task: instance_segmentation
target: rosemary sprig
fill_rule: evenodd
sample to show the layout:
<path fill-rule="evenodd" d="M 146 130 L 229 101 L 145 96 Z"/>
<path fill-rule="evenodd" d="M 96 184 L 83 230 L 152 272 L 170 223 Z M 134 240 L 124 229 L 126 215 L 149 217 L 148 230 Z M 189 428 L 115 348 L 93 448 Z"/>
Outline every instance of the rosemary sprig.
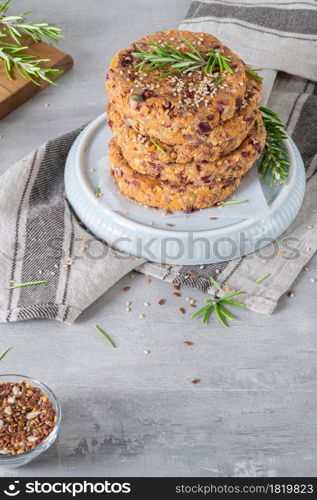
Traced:
<path fill-rule="evenodd" d="M 279 115 L 271 109 L 261 106 L 260 109 L 266 131 L 266 142 L 264 147 L 260 164 L 259 171 L 264 180 L 270 174 L 270 187 L 274 184 L 286 184 L 290 162 L 288 151 L 284 141 L 287 137 L 285 131 L 285 127 Z"/>
<path fill-rule="evenodd" d="M 33 55 L 24 52 L 28 48 L 25 44 L 25 40 L 28 35 L 36 42 L 43 40 L 53 43 L 58 41 L 63 35 L 61 30 L 57 25 L 44 22 L 40 20 L 28 20 L 27 17 L 32 12 L 24 12 L 19 15 L 6 15 L 12 0 L 8 0 L 0 4 L 0 63 L 2 62 L 7 75 L 9 79 L 14 79 L 14 69 L 24 78 L 31 80 L 35 85 L 40 85 L 39 79 L 54 85 L 53 78 L 63 73 L 62 69 L 46 68 L 42 64 L 51 61 L 48 59 L 40 59 Z"/>
<path fill-rule="evenodd" d="M 240 290 L 233 292 L 227 294 L 222 297 L 217 297 L 217 293 L 213 299 L 206 299 L 206 305 L 200 309 L 195 312 L 192 316 L 192 319 L 202 315 L 202 325 L 206 324 L 212 313 L 215 312 L 217 318 L 221 325 L 225 327 L 229 326 L 227 320 L 233 320 L 234 316 L 228 310 L 225 306 L 226 305 L 236 306 L 241 307 L 247 307 L 244 303 L 232 300 L 229 299 L 244 292 Z M 217 290 L 221 290 L 221 285 L 217 281 L 210 277 L 210 280 Z"/>
<path fill-rule="evenodd" d="M 41 281 L 36 281 L 32 282 L 22 283 L 18 284 L 8 287 L 9 290 L 18 288 L 27 286 L 31 286 L 36 285 L 48 283 L 48 281 L 46 280 L 39 280 Z"/>
<path fill-rule="evenodd" d="M 39 80 L 43 80 L 51 84 L 57 85 L 48 77 L 55 77 L 64 72 L 61 70 L 50 68 L 44 68 L 42 64 L 51 60 L 47 59 L 38 59 L 33 55 L 22 52 L 29 47 L 23 46 L 19 46 L 8 43 L 0 42 L 0 61 L 2 61 L 7 75 L 11 81 L 13 78 L 13 69 L 16 69 L 21 76 L 30 80 L 36 85 L 40 85 Z"/>
<path fill-rule="evenodd" d="M 110 337 L 105 333 L 103 329 L 102 329 L 97 325 L 93 325 L 93 326 L 97 331 L 97 332 L 101 334 L 106 341 L 114 348 L 116 348 L 116 345 Z"/>
<path fill-rule="evenodd" d="M 144 50 L 139 46 L 137 47 L 139 51 L 131 54 L 142 61 L 135 66 L 141 71 L 149 72 L 155 70 L 162 71 L 169 68 L 169 71 L 160 74 L 159 77 L 164 77 L 170 74 L 177 72 L 189 73 L 200 69 L 204 69 L 206 74 L 211 74 L 217 71 L 221 73 L 226 72 L 233 73 L 230 63 L 230 59 L 220 54 L 219 50 L 209 50 L 206 56 L 202 55 L 192 43 L 180 33 L 180 38 L 188 47 L 191 51 L 181 52 L 173 46 L 167 43 L 159 44 L 152 40 L 148 40 L 154 48 L 149 51 Z M 213 86 L 219 85 L 223 80 L 219 79 Z"/>
<path fill-rule="evenodd" d="M 8 10 L 11 0 L 7 0 L 2 4 L 0 4 L 0 32 L 11 37 L 18 45 L 21 45 L 21 38 L 26 35 L 31 37 L 36 42 L 43 40 L 53 43 L 64 37 L 61 29 L 55 24 L 50 24 L 38 19 L 32 20 L 28 20 L 27 17 L 32 12 L 24 12 L 19 15 L 14 15 L 8 16 L 4 15 Z"/>

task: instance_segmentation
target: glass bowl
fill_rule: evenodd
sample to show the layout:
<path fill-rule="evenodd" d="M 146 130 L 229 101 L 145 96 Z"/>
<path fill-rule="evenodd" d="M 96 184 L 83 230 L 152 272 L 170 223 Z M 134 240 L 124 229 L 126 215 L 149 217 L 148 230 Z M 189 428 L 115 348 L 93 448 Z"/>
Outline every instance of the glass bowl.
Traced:
<path fill-rule="evenodd" d="M 44 384 L 34 379 L 23 375 L 5 374 L 0 375 L 0 382 L 18 382 L 25 381 L 38 388 L 51 400 L 57 417 L 57 420 L 53 429 L 49 435 L 37 446 L 33 449 L 20 454 L 12 455 L 0 455 L 0 467 L 9 468 L 14 468 L 26 465 L 45 451 L 54 443 L 60 430 L 61 422 L 61 408 L 59 402 L 53 392 Z"/>

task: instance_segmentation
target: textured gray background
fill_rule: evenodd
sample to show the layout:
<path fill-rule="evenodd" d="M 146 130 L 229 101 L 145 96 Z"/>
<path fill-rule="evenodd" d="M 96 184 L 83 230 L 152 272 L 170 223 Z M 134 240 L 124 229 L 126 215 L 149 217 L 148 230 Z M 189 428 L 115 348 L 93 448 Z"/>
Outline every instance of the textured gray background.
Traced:
<path fill-rule="evenodd" d="M 230 329 L 222 329 L 215 321 L 203 328 L 197 320 L 191 320 L 184 298 L 189 295 L 203 302 L 203 294 L 183 289 L 181 298 L 172 297 L 171 285 L 153 280 L 148 286 L 144 276 L 126 277 L 88 309 L 74 326 L 69 326 L 50 321 L 30 321 L 25 323 L 0 325 L 1 347 L 12 346 L 12 350 L 1 362 L 1 372 L 28 374 L 47 383 L 58 394 L 64 413 L 62 429 L 58 443 L 37 461 L 22 469 L 14 471 L 13 475 L 147 475 L 218 476 L 317 475 L 317 398 L 316 283 L 310 283 L 309 278 L 317 278 L 316 256 L 294 285 L 296 296 L 292 299 L 283 297 L 275 314 L 269 317 L 238 310 L 239 318 Z M 86 122 L 103 111 L 105 97 L 103 87 L 105 68 L 114 52 L 135 39 L 156 30 L 176 27 L 190 4 L 188 0 L 46 0 L 14 0 L 16 10 L 32 10 L 62 25 L 67 38 L 60 46 L 74 56 L 75 68 L 62 78 L 57 88 L 49 88 L 0 122 L 0 170 L 4 170 L 39 144 Z M 92 328 L 93 323 L 103 326 L 118 344 L 118 350 L 112 350 Z M 126 300 L 134 302 L 131 314 L 125 311 Z M 164 307 L 156 305 L 159 298 L 168 299 Z M 185 304 L 187 315 L 178 313 L 178 307 Z M 184 347 L 183 340 L 194 341 L 193 347 Z M 122 286 L 132 286 L 130 292 L 122 293 Z M 190 381 L 200 377 L 201 383 L 195 386 Z M 152 304 L 147 309 L 142 305 L 146 301 Z"/>

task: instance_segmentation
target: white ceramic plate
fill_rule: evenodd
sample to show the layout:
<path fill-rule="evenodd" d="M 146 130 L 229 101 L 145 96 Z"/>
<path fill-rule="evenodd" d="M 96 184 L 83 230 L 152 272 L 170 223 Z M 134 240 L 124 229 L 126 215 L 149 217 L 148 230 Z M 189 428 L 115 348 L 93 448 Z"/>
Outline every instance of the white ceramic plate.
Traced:
<path fill-rule="evenodd" d="M 77 138 L 68 155 L 65 171 L 65 189 L 70 204 L 77 215 L 92 233 L 122 251 L 152 261 L 173 264 L 192 265 L 226 261 L 252 252 L 266 245 L 283 233 L 296 217 L 303 200 L 305 188 L 305 174 L 303 162 L 296 146 L 290 138 L 286 142 L 289 151 L 291 162 L 287 186 L 282 186 L 271 188 L 263 184 L 264 194 L 270 196 L 268 201 L 269 209 L 264 215 L 242 220 L 223 218 L 211 221 L 201 210 L 202 217 L 191 215 L 162 217 L 162 211 L 150 209 L 146 207 L 142 210 L 120 213 L 110 208 L 107 202 L 107 191 L 99 199 L 95 195 L 95 190 L 99 182 L 98 166 L 107 153 L 107 143 L 111 132 L 106 128 L 105 113 L 87 126 Z"/>

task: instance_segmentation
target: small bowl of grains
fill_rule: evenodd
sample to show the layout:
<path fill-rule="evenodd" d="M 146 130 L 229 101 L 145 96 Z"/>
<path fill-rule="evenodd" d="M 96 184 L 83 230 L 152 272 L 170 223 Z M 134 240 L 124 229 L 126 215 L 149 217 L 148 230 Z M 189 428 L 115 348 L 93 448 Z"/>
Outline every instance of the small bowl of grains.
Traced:
<path fill-rule="evenodd" d="M 5 374 L 0 376 L 0 466 L 11 468 L 23 466 L 37 457 L 51 446 L 59 433 L 61 421 L 61 410 L 60 405 L 55 395 L 47 386 L 36 380 L 20 375 Z"/>

